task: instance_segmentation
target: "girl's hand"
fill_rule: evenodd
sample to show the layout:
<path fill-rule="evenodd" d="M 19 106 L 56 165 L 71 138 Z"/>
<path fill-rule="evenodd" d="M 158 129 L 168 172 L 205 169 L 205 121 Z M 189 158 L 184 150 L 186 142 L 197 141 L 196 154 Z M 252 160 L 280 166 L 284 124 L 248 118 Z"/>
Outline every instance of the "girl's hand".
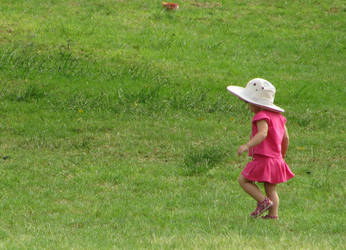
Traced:
<path fill-rule="evenodd" d="M 246 145 L 241 145 L 238 150 L 238 155 L 240 156 L 244 151 L 248 151 L 249 149 L 249 147 L 245 144 Z"/>

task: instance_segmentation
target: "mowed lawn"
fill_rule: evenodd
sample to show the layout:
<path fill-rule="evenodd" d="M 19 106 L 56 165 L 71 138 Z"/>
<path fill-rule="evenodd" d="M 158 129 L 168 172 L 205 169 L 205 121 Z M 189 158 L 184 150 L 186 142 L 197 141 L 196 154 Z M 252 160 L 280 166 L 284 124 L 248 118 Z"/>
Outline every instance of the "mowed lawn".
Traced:
<path fill-rule="evenodd" d="M 341 1 L 199 1 L 195 0 L 177 1 L 181 7 L 175 11 L 165 11 L 157 0 L 48 0 L 0 0 L 0 248 L 11 249 L 343 249 L 345 244 L 345 140 L 346 97 L 345 70 L 345 3 Z M 249 139 L 251 115 L 244 103 L 227 93 L 226 88 L 229 84 L 244 85 L 254 77 L 262 77 L 272 82 L 277 87 L 276 104 L 284 108 L 290 135 L 290 146 L 286 160 L 297 177 L 277 187 L 280 198 L 279 221 L 254 220 L 248 216 L 257 204 L 238 187 L 237 178 L 249 158 L 236 156 L 237 147 Z"/>

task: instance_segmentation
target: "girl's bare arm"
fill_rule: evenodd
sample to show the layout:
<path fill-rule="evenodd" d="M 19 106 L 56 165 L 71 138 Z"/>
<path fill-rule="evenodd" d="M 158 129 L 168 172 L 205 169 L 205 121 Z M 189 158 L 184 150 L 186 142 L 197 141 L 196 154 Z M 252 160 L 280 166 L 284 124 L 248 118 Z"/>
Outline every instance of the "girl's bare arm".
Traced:
<path fill-rule="evenodd" d="M 283 159 L 284 158 L 286 157 L 286 153 L 289 145 L 289 137 L 286 125 L 285 128 L 285 130 L 284 135 L 281 146 L 281 151 Z"/>
<path fill-rule="evenodd" d="M 240 146 L 238 150 L 238 155 L 241 155 L 244 151 L 248 151 L 249 149 L 250 148 L 255 146 L 259 144 L 267 137 L 268 129 L 268 125 L 266 121 L 265 120 L 261 120 L 256 123 L 258 131 L 255 136 L 250 139 L 246 144 Z"/>

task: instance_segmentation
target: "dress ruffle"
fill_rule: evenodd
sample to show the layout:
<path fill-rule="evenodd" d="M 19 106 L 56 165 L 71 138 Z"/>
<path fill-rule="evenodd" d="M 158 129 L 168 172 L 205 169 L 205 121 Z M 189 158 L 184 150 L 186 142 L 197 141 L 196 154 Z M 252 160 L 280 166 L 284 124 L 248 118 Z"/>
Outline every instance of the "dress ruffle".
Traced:
<path fill-rule="evenodd" d="M 242 172 L 242 175 L 247 179 L 251 181 L 262 182 L 266 182 L 274 184 L 285 182 L 294 177 L 294 174 L 284 160 L 284 159 L 280 158 L 258 157 L 254 157 L 253 161 L 249 162 L 246 166 Z"/>

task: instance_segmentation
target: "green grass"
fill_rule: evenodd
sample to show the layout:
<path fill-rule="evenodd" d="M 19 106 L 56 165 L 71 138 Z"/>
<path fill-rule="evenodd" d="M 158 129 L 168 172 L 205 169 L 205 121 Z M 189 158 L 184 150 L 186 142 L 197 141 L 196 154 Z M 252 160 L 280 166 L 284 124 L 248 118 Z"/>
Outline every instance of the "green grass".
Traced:
<path fill-rule="evenodd" d="M 345 4 L 341 1 L 180 1 L 180 10 L 170 12 L 162 10 L 161 1 L 143 0 L 28 1 L 0 0 L 0 248 L 7 249 L 135 249 L 139 248 L 164 249 L 342 249 L 345 244 L 345 133 L 344 122 L 346 117 L 345 52 Z M 239 188 L 237 177 L 249 158 L 236 156 L 237 147 L 249 138 L 251 115 L 244 104 L 226 92 L 226 86 L 231 84 L 242 85 L 254 77 L 266 78 L 277 87 L 276 103 L 284 108 L 291 140 L 287 161 L 297 177 L 278 187 L 280 199 L 280 220 L 275 223 L 247 218 L 256 203 Z"/>

